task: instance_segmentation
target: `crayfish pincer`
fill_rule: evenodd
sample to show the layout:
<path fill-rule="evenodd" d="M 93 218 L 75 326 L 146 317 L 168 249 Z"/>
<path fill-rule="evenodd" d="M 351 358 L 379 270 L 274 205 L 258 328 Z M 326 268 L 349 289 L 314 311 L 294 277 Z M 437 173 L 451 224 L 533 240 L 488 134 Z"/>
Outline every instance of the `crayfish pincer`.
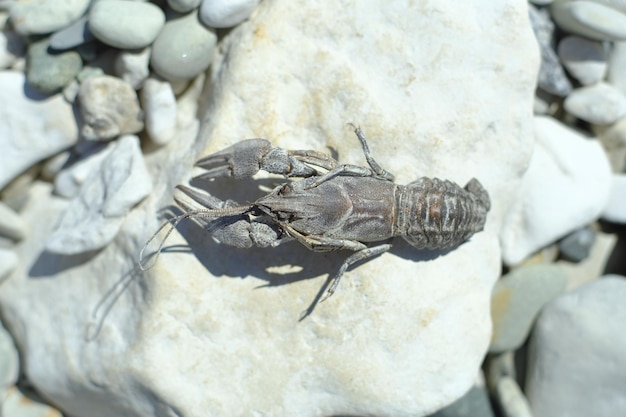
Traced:
<path fill-rule="evenodd" d="M 455 247 L 483 229 L 490 206 L 489 195 L 479 181 L 473 178 L 462 188 L 452 181 L 423 177 L 407 185 L 395 184 L 393 175 L 381 168 L 371 155 L 363 131 L 355 127 L 354 131 L 361 144 L 368 166 L 341 164 L 327 154 L 310 150 L 290 151 L 274 147 L 266 139 L 253 139 L 245 140 L 199 160 L 196 165 L 205 171 L 195 179 L 223 177 L 242 178 L 252 176 L 260 170 L 302 179 L 282 184 L 265 196 L 248 205 L 239 205 L 229 200 L 223 201 L 203 191 L 180 185 L 178 187 L 185 199 L 175 198 L 178 205 L 187 212 L 163 224 L 141 250 L 139 264 L 144 269 L 143 252 L 160 230 L 168 224 L 172 225 L 156 252 L 157 257 L 170 233 L 183 219 L 192 218 L 203 225 L 218 242 L 237 247 L 274 247 L 284 242 L 296 240 L 311 250 L 317 252 L 347 250 L 356 252 L 344 261 L 328 289 L 322 301 L 333 294 L 347 268 L 356 262 L 381 254 L 391 248 L 391 243 L 373 244 L 398 236 L 403 238 L 417 249 L 443 249 Z"/>

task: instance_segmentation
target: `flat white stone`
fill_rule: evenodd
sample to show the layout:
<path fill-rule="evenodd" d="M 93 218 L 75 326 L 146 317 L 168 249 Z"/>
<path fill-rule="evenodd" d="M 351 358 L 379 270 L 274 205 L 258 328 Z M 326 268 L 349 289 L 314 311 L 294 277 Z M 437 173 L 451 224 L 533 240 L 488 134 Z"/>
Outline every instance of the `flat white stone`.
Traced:
<path fill-rule="evenodd" d="M 148 77 L 150 73 L 149 65 L 151 49 L 149 48 L 145 48 L 140 50 L 122 51 L 119 53 L 115 59 L 114 69 L 117 76 L 132 86 L 136 90 L 142 87 L 144 82 Z"/>
<path fill-rule="evenodd" d="M 591 39 L 617 41 L 626 40 L 626 14 L 607 6 L 595 2 L 582 0 L 573 1 L 565 0 L 556 0 L 551 5 L 551 13 L 553 18 L 559 27 L 568 32 L 586 37 Z"/>
<path fill-rule="evenodd" d="M 609 194 L 611 173 L 609 164 L 601 145 L 596 141 L 588 139 L 549 117 L 535 116 L 535 124 L 536 145 L 527 171 L 504 220 L 501 235 L 504 263 L 511 265 L 516 265 L 532 253 L 598 218 L 607 204 Z"/>
<path fill-rule="evenodd" d="M 71 104 L 67 103 L 60 94 L 47 97 L 41 95 L 25 84 L 25 78 L 23 72 L 3 71 L 0 75 L 0 103 L 10 103 L 10 105 L 3 105 L 0 114 L 0 159 L 0 190 L 15 177 L 32 165 L 69 147 L 76 143 L 78 139 L 78 130 Z"/>
<path fill-rule="evenodd" d="M 24 238 L 27 232 L 27 227 L 21 218 L 18 213 L 17 213 L 5 204 L 0 201 L 0 235 L 15 240 L 20 240 Z"/>
<path fill-rule="evenodd" d="M 120 0 L 99 1 L 90 8 L 88 27 L 95 37 L 107 45 L 123 49 L 132 49 L 143 48 L 151 44 L 156 38 L 165 23 L 165 16 L 161 8 L 152 3 Z"/>
<path fill-rule="evenodd" d="M 79 19 L 82 14 L 86 11 L 90 3 L 90 0 L 68 0 L 60 1 L 38 0 L 30 0 L 28 1 L 17 1 L 10 9 L 10 18 L 13 25 L 17 32 L 23 35 L 40 34 L 44 34 L 54 32 L 67 26 Z"/>
<path fill-rule="evenodd" d="M 141 100 L 145 114 L 145 122 L 146 130 L 152 141 L 157 144 L 162 145 L 167 143 L 175 137 L 177 125 L 177 107 L 176 98 L 168 81 L 161 81 L 154 78 L 149 78 L 145 83 L 140 94 Z"/>
<path fill-rule="evenodd" d="M 139 417 L 158 409 L 159 414 L 199 417 L 351 415 L 423 416 L 461 397 L 473 385 L 490 341 L 489 296 L 502 267 L 497 234 L 533 150 L 530 110 L 539 62 L 536 41 L 528 27 L 527 5 L 516 0 L 401 4 L 365 1 L 346 4 L 278 0 L 261 3 L 248 21 L 227 33 L 206 85 L 214 86 L 199 108 L 203 128 L 178 132 L 176 140 L 146 156 L 156 187 L 147 200 L 129 212 L 114 241 L 98 252 L 64 256 L 41 252 L 60 211 L 69 210 L 42 183 L 35 187 L 32 201 L 21 213 L 36 232 L 19 246 L 20 266 L 0 292 L 0 300 L 12 324 L 25 323 L 19 342 L 24 348 L 24 373 L 42 395 L 59 405 L 67 415 L 98 417 L 117 415 Z M 375 159 L 405 184 L 423 176 L 447 178 L 463 185 L 474 176 L 490 191 L 493 204 L 485 231 L 474 235 L 469 242 L 444 254 L 421 253 L 397 238 L 392 251 L 348 271 L 334 297 L 316 306 L 308 317 L 300 319 L 349 253 L 314 253 L 294 242 L 271 249 L 240 250 L 215 243 L 206 231 L 187 221 L 171 236 L 156 266 L 141 277 L 135 264 L 142 245 L 157 229 L 172 201 L 173 186 L 191 177 L 193 160 L 245 138 L 265 137 L 285 149 L 335 150 L 341 162 L 365 165 L 363 153 L 347 121 L 362 125 Z M 224 181 L 213 182 L 216 196 L 247 202 L 262 194 L 255 183 Z M 125 289 L 119 282 L 132 279 Z"/>
<path fill-rule="evenodd" d="M 544 308 L 537 322 L 531 339 L 527 367 L 528 371 L 525 389 L 534 416 L 565 416 L 574 417 L 626 415 L 626 403 L 624 399 L 626 359 L 626 334 L 623 330 L 626 319 L 626 279 L 606 277 L 585 285 L 558 298 Z"/>
<path fill-rule="evenodd" d="M 56 230 L 49 238 L 46 245 L 47 250 L 59 254 L 72 255 L 99 249 L 105 246 L 115 238 L 129 210 L 136 204 L 148 195 L 152 187 L 139 146 L 139 141 L 136 136 L 128 135 L 120 138 L 99 166 L 95 167 L 85 181 L 78 195 L 71 203 L 63 215 Z"/>
<path fill-rule="evenodd" d="M 602 125 L 606 125 L 614 123 L 626 115 L 626 97 L 620 91 L 608 84 L 601 82 L 596 84 L 576 89 L 571 92 L 565 100 L 564 105 L 566 111 L 575 116 L 590 123 Z"/>
<path fill-rule="evenodd" d="M 250 16 L 259 3 L 259 0 L 203 0 L 200 8 L 199 17 L 201 21 L 209 27 L 220 28 L 226 28 L 234 26 L 242 22 Z"/>
<path fill-rule="evenodd" d="M 611 190 L 608 202 L 602 214 L 602 218 L 608 221 L 619 223 L 626 223 L 626 174 L 614 174 L 611 183 Z"/>
<path fill-rule="evenodd" d="M 577 36 L 569 36 L 561 40 L 558 47 L 558 54 L 569 73 L 573 76 L 583 85 L 589 85 L 594 84 L 602 80 L 606 74 L 608 65 L 605 51 L 601 42 L 588 40 Z"/>
<path fill-rule="evenodd" d="M 81 158 L 70 166 L 60 171 L 54 178 L 54 190 L 56 194 L 68 198 L 73 198 L 78 195 L 83 185 L 91 173 L 100 169 L 101 165 L 104 160 L 115 147 L 116 143 L 112 142 L 105 144 L 92 142 L 98 147 L 82 156 Z"/>

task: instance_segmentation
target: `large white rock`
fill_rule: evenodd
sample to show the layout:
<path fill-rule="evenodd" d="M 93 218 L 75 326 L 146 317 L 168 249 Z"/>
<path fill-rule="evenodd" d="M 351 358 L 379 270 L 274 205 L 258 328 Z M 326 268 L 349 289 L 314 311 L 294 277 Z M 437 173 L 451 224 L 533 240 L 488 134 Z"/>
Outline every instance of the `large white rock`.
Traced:
<path fill-rule="evenodd" d="M 0 189 L 9 183 L 12 179 L 35 163 L 75 144 L 78 138 L 78 129 L 71 105 L 66 102 L 60 94 L 46 97 L 36 92 L 26 84 L 24 74 L 20 72 L 4 71 L 0 73 L 0 103 L 3 103 L 0 110 L 0 178 Z"/>
<path fill-rule="evenodd" d="M 611 173 L 607 157 L 598 141 L 586 138 L 549 117 L 537 116 L 534 122 L 537 143 L 528 169 L 513 204 L 508 211 L 501 233 L 504 262 L 510 265 L 517 264 L 532 253 L 572 231 L 598 218 L 606 205 L 609 196 Z"/>
<path fill-rule="evenodd" d="M 40 252 L 63 206 L 42 184 L 22 214 L 36 232 L 21 246 L 19 269 L 3 284 L 0 301 L 9 328 L 19 330 L 19 344 L 24 347 L 24 373 L 40 392 L 70 415 L 111 416 L 175 415 L 184 416 L 300 416 L 343 415 L 421 416 L 452 402 L 471 387 L 490 341 L 489 301 L 492 285 L 500 274 L 499 231 L 502 217 L 515 193 L 532 151 L 531 106 L 538 65 L 538 47 L 529 26 L 525 2 L 419 3 L 409 7 L 405 2 L 355 1 L 340 4 L 279 0 L 261 3 L 252 19 L 229 32 L 212 69 L 212 88 L 202 112 L 206 119 L 195 142 L 186 130 L 168 145 L 151 153 L 148 159 L 156 184 L 149 201 L 129 213 L 112 244 L 97 253 L 60 256 Z M 171 204 L 172 187 L 190 176 L 194 159 L 248 137 L 269 137 L 275 145 L 291 149 L 336 150 L 342 162 L 364 164 L 363 153 L 346 122 L 360 123 L 379 163 L 396 174 L 401 184 L 425 175 L 452 179 L 462 184 L 476 176 L 489 190 L 493 204 L 485 231 L 446 254 L 421 253 L 397 239 L 395 249 L 348 272 L 335 295 L 300 322 L 301 315 L 315 302 L 329 274 L 333 274 L 349 253 L 313 253 L 294 242 L 274 249 L 239 250 L 214 243 L 204 230 L 185 222 L 171 237 L 166 246 L 183 245 L 182 251 L 163 252 L 155 268 L 140 278 L 135 263 L 140 247 L 159 225 L 161 209 Z M 255 185 L 216 180 L 214 194 L 246 201 L 260 194 Z M 120 280 L 138 278 L 123 291 Z"/>

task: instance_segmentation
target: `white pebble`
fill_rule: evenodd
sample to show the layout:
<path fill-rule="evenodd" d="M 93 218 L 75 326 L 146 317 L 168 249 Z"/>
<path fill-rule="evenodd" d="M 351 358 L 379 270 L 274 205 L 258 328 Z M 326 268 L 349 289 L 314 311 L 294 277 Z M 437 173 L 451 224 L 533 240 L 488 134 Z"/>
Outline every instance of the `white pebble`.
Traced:
<path fill-rule="evenodd" d="M 611 124 L 626 116 L 626 98 L 620 91 L 608 84 L 601 82 L 596 84 L 580 88 L 573 90 L 565 100 L 564 105 L 566 111 L 575 116 L 592 124 L 605 125 Z"/>
<path fill-rule="evenodd" d="M 115 59 L 114 69 L 117 76 L 128 83 L 136 90 L 142 87 L 143 83 L 148 77 L 150 73 L 149 65 L 151 49 L 149 48 L 145 48 L 140 50 L 122 51 L 119 53 Z"/>
<path fill-rule="evenodd" d="M 23 35 L 40 34 L 45 34 L 53 32 L 63 28 L 69 25 L 80 18 L 84 13 L 89 5 L 90 0 L 67 0 L 61 1 L 39 0 L 30 0 L 28 1 L 17 1 L 10 9 L 10 18 L 13 25 L 17 32 Z"/>
<path fill-rule="evenodd" d="M 95 145 L 90 152 L 86 152 L 81 158 L 70 166 L 61 170 L 54 179 L 54 190 L 56 194 L 69 199 L 74 197 L 79 194 L 81 188 L 91 173 L 99 169 L 103 161 L 115 147 L 115 142 L 106 143 L 103 147 L 102 142 L 90 142 Z"/>
<path fill-rule="evenodd" d="M 558 51 L 559 57 L 570 74 L 578 80 L 583 85 L 588 85 L 596 83 L 603 79 L 607 70 L 607 59 L 605 51 L 601 42 L 588 40 L 577 36 L 568 36 L 559 42 Z"/>
<path fill-rule="evenodd" d="M 226 28 L 234 26 L 242 22 L 247 19 L 257 6 L 260 0 L 203 0 L 200 9 L 200 20 L 209 27 L 220 28 Z"/>
<path fill-rule="evenodd" d="M 92 6 L 89 13 L 89 29 L 97 39 L 111 46 L 123 49 L 132 49 L 143 48 L 151 44 L 156 38 L 165 23 L 165 15 L 159 7 L 151 3 L 137 2 L 121 0 L 112 0 L 108 1 L 100 1 Z"/>
<path fill-rule="evenodd" d="M 137 96 L 133 88 L 127 83 L 115 77 L 109 76 L 97 76 L 86 79 L 81 85 L 78 98 L 80 107 L 81 117 L 84 123 L 81 129 L 81 135 L 87 140 L 108 140 L 122 134 L 139 132 L 143 129 L 142 114 Z"/>
<path fill-rule="evenodd" d="M 597 40 L 609 40 L 613 41 L 626 40 L 626 15 L 612 8 L 590 1 L 579 0 L 577 1 L 557 1 L 551 4 L 551 10 L 552 17 L 560 28 L 568 32 Z"/>
<path fill-rule="evenodd" d="M 159 145 L 163 145 L 167 143 L 175 137 L 177 124 L 177 105 L 176 98 L 168 81 L 161 81 L 154 78 L 149 78 L 144 84 L 140 94 L 143 107 L 145 114 L 145 122 L 146 130 L 153 142 Z"/>
<path fill-rule="evenodd" d="M 0 235 L 15 240 L 20 240 L 25 237 L 27 228 L 20 215 L 10 208 L 5 203 L 0 202 Z"/>
<path fill-rule="evenodd" d="M 515 265 L 537 250 L 598 218 L 606 206 L 609 195 L 611 172 L 607 158 L 601 145 L 596 141 L 590 140 L 549 117 L 535 116 L 536 145 L 528 168 L 519 187 L 518 196 L 505 217 L 500 238 L 503 250 L 503 261 L 509 265 Z"/>
<path fill-rule="evenodd" d="M 0 247 L 0 281 L 5 278 L 14 271 L 18 264 L 18 258 L 15 252 L 12 250 Z"/>
<path fill-rule="evenodd" d="M 618 89 L 622 94 L 626 95 L 626 42 L 615 42 L 611 48 L 608 61 L 607 80 L 608 83 Z"/>
<path fill-rule="evenodd" d="M 602 214 L 602 218 L 609 221 L 617 223 L 626 223 L 626 174 L 615 174 L 612 179 L 609 200 Z"/>

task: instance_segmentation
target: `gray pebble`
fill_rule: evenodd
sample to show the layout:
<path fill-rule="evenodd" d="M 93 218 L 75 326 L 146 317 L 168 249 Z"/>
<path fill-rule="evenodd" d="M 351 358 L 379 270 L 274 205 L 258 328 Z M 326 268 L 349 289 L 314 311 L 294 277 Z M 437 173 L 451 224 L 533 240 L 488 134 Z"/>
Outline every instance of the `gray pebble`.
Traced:
<path fill-rule="evenodd" d="M 28 52 L 27 70 L 26 74 L 28 83 L 44 94 L 50 94 L 58 92 L 66 85 L 70 83 L 82 68 L 82 60 L 79 54 L 74 51 L 68 51 L 60 53 L 55 53 L 49 49 L 49 44 L 48 39 L 44 39 L 30 45 Z"/>
<path fill-rule="evenodd" d="M 109 76 L 97 76 L 89 78 L 82 83 L 78 97 L 80 113 L 83 124 L 81 128 L 81 135 L 87 140 L 109 140 L 123 134 L 140 132 L 143 128 L 143 116 L 136 93 L 129 84 L 115 77 Z"/>
<path fill-rule="evenodd" d="M 492 306 L 491 310 L 493 325 L 493 333 L 491 345 L 489 351 L 493 353 L 516 349 L 523 344 L 528 336 L 532 325 L 541 308 L 548 302 L 563 292 L 567 284 L 567 277 L 564 270 L 555 265 L 534 265 L 517 269 L 506 275 L 497 282 L 492 293 Z"/>
<path fill-rule="evenodd" d="M 8 68 L 15 64 L 19 57 L 23 56 L 26 49 L 23 38 L 13 31 L 4 30 L 0 32 L 0 69 Z"/>
<path fill-rule="evenodd" d="M 569 96 L 565 99 L 564 106 L 565 110 L 571 114 L 583 120 L 593 124 L 604 125 L 610 125 L 626 115 L 626 97 L 618 90 L 605 82 L 601 82 L 593 85 L 583 87 L 573 90 Z"/>
<path fill-rule="evenodd" d="M 65 0 L 61 1 L 39 0 L 30 0 L 28 1 L 18 1 L 10 8 L 10 18 L 13 25 L 17 32 L 24 35 L 39 34 L 47 34 L 61 29 L 71 24 L 82 16 L 89 6 L 90 0 Z"/>
<path fill-rule="evenodd" d="M 615 41 L 626 40 L 626 15 L 615 9 L 595 2 L 582 0 L 573 1 L 563 0 L 559 0 L 552 3 L 550 8 L 553 19 L 560 28 L 568 32 L 596 40 L 606 40 Z"/>
<path fill-rule="evenodd" d="M 558 48 L 558 53 L 561 60 L 569 73 L 579 81 L 583 85 L 588 85 L 596 83 L 603 79 L 607 71 L 607 57 L 602 43 L 598 41 L 593 41 L 576 36 L 568 36 L 560 41 Z"/>
<path fill-rule="evenodd" d="M 88 42 L 94 39 L 93 35 L 89 30 L 87 26 L 87 16 L 81 18 L 69 26 L 53 34 L 50 39 L 50 47 L 54 49 L 61 50 L 69 49 Z"/>
<path fill-rule="evenodd" d="M 186 13 L 191 11 L 199 7 L 201 0 L 167 0 L 168 6 L 173 10 L 180 13 Z"/>
<path fill-rule="evenodd" d="M 489 399 L 489 396 L 484 386 L 477 386 L 475 385 L 462 397 L 453 403 L 435 413 L 430 415 L 430 417 L 490 417 L 494 416 Z"/>
<path fill-rule="evenodd" d="M 112 0 L 108 1 L 100 1 L 92 6 L 89 13 L 89 29 L 97 39 L 111 46 L 123 49 L 132 49 L 143 48 L 151 44 L 155 39 L 164 25 L 165 15 L 159 7 L 151 3 L 136 2 L 121 0 Z"/>
<path fill-rule="evenodd" d="M 16 241 L 23 239 L 26 235 L 26 226 L 20 215 L 0 201 L 0 235 Z"/>
<path fill-rule="evenodd" d="M 225 28 L 232 27 L 246 20 L 258 5 L 259 0 L 203 0 L 200 8 L 199 15 L 200 20 L 207 26 L 215 28 Z"/>
<path fill-rule="evenodd" d="M 592 247 L 595 242 L 597 233 L 591 227 L 587 227 L 580 229 L 573 232 L 564 238 L 559 243 L 560 254 L 566 259 L 573 262 L 581 262 L 589 256 Z"/>
<path fill-rule="evenodd" d="M 194 77 L 207 69 L 212 61 L 213 53 L 217 38 L 213 30 L 207 28 L 198 21 L 197 11 L 168 21 L 154 43 L 152 48 L 151 65 L 155 72 L 167 80 L 174 81 L 189 79 Z"/>

